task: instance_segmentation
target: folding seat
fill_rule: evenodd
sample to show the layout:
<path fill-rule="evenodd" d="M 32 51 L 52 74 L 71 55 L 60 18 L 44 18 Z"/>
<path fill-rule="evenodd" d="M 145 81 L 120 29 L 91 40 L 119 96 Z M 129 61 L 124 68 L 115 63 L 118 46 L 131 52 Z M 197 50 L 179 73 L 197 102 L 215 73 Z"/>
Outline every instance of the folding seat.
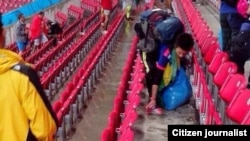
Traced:
<path fill-rule="evenodd" d="M 118 139 L 126 130 L 126 129 L 130 128 L 134 128 L 133 127 L 138 117 L 138 115 L 136 111 L 134 110 L 130 110 L 129 112 L 121 123 L 120 127 L 116 129 L 116 130 L 118 134 Z"/>
<path fill-rule="evenodd" d="M 207 24 L 202 23 L 198 26 L 196 27 L 198 28 L 194 29 L 194 36 L 196 41 L 198 42 L 199 41 L 201 36 L 203 33 L 203 32 L 208 31 L 209 27 Z"/>
<path fill-rule="evenodd" d="M 111 111 L 111 112 L 108 118 L 108 128 L 110 128 L 111 135 L 110 136 L 111 140 L 109 141 L 116 141 L 117 139 L 116 129 L 120 124 L 120 118 L 119 113 L 116 112 L 118 111 Z"/>
<path fill-rule="evenodd" d="M 237 74 L 232 74 L 224 83 L 221 87 L 219 91 L 219 95 L 221 99 L 219 105 L 221 116 L 224 122 L 225 118 L 225 110 L 227 106 L 232 100 L 242 89 L 246 88 L 246 83 L 247 85 L 244 75 L 235 73 Z"/>
<path fill-rule="evenodd" d="M 112 132 L 111 134 L 111 129 L 108 127 L 104 129 L 101 134 L 101 138 L 100 141 L 113 141 L 116 139 L 112 139 L 111 136 Z"/>
<path fill-rule="evenodd" d="M 211 62 L 208 68 L 208 71 L 212 74 L 214 75 L 217 71 L 222 63 L 226 62 L 227 60 L 228 62 L 229 57 L 227 53 L 222 51 L 218 52 L 214 55 L 214 57 Z"/>
<path fill-rule="evenodd" d="M 233 74 L 237 72 L 237 64 L 233 63 L 235 62 L 227 61 L 229 62 L 226 62 L 221 65 L 216 73 L 213 78 L 213 83 L 211 87 L 211 92 L 213 96 L 216 107 L 219 107 L 218 103 L 221 103 L 219 102 L 220 98 L 218 98 L 219 94 L 218 96 L 218 91 L 227 79 Z"/>
<path fill-rule="evenodd" d="M 131 100 L 128 100 L 124 101 L 125 105 L 125 108 L 124 113 L 121 113 L 122 121 L 125 117 L 126 119 L 126 117 L 131 110 L 136 110 L 139 105 L 141 101 L 141 99 L 139 95 L 133 95 L 135 96 L 131 96 L 130 99 Z"/>
<path fill-rule="evenodd" d="M 207 55 L 206 54 L 209 50 L 211 45 L 218 44 L 218 40 L 217 37 L 211 36 L 207 38 L 204 44 L 200 47 L 201 55 L 203 56 Z"/>
<path fill-rule="evenodd" d="M 246 115 L 244 119 L 241 123 L 243 125 L 250 125 L 250 110 L 249 110 L 247 115 Z"/>
<path fill-rule="evenodd" d="M 61 96 L 61 99 L 60 99 L 63 105 L 61 109 L 63 118 L 63 120 L 65 123 L 65 133 L 68 134 L 72 128 L 73 126 L 73 115 L 72 111 L 73 111 L 71 108 L 71 100 L 69 99 L 65 99 L 69 97 L 70 93 L 64 92 L 63 92 Z"/>
<path fill-rule="evenodd" d="M 62 111 L 61 109 L 63 105 L 62 104 L 60 100 L 58 100 L 54 102 L 53 105 L 53 110 L 56 114 L 58 120 L 59 128 L 57 130 L 57 136 L 56 138 L 58 139 L 60 137 L 62 141 L 64 141 L 66 137 L 65 136 L 65 126 L 64 124 Z"/>
<path fill-rule="evenodd" d="M 136 83 L 132 83 L 130 88 L 127 92 L 126 90 L 127 95 L 134 94 L 135 94 L 139 95 L 143 89 L 144 87 L 143 83 L 139 82 L 134 82 Z"/>
<path fill-rule="evenodd" d="M 198 40 L 198 47 L 201 48 L 203 46 L 207 39 L 213 36 L 213 32 L 212 31 L 208 29 L 209 30 L 204 30 L 204 31 L 201 35 Z"/>
<path fill-rule="evenodd" d="M 196 106 L 200 114 L 200 121 L 201 123 L 205 123 L 206 120 L 209 116 L 207 114 L 209 107 L 209 103 L 211 102 L 209 102 L 211 98 L 210 93 L 208 89 L 207 84 L 204 77 L 201 76 L 199 81 L 200 81 L 197 90 L 198 88 L 197 93 L 196 102 Z"/>
<path fill-rule="evenodd" d="M 245 120 L 247 120 L 246 118 L 248 118 L 248 124 L 249 123 L 250 101 L 250 89 L 242 89 L 239 93 L 235 95 L 233 99 L 230 103 L 226 110 L 226 113 L 227 117 L 238 124 L 240 124 Z"/>
<path fill-rule="evenodd" d="M 208 67 L 208 75 L 205 77 L 207 77 L 206 82 L 208 83 L 209 87 L 210 91 L 211 90 L 213 81 L 213 77 L 216 73 L 221 65 L 227 61 L 228 61 L 229 57 L 227 53 L 222 51 L 217 52 L 215 53 L 213 58 L 211 62 Z"/>
<path fill-rule="evenodd" d="M 134 78 L 132 78 L 132 80 L 128 82 L 129 84 L 129 88 L 130 90 L 136 85 L 134 84 L 141 83 L 142 83 L 145 78 L 145 73 L 144 72 L 140 73 L 142 72 L 137 72 L 139 73 L 135 74 Z"/>
<path fill-rule="evenodd" d="M 124 101 L 119 93 L 114 99 L 113 106 L 113 110 L 117 111 L 119 114 L 123 112 L 124 110 L 124 106 L 123 101 Z"/>
<path fill-rule="evenodd" d="M 119 137 L 118 141 L 134 141 L 134 133 L 132 129 L 128 128 L 127 128 L 121 136 Z"/>
<path fill-rule="evenodd" d="M 215 55 L 219 52 L 220 52 L 219 44 L 217 43 L 213 43 L 215 44 L 210 45 L 207 51 L 206 50 L 206 55 L 205 53 L 203 57 L 205 64 L 206 65 L 210 65 L 210 64 L 212 61 Z"/>

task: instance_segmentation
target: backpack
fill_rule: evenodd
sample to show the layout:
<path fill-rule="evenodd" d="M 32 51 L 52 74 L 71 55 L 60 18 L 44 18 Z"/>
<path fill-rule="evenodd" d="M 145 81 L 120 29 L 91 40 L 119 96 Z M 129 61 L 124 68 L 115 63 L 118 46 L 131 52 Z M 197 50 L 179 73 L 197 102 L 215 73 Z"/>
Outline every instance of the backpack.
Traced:
<path fill-rule="evenodd" d="M 176 36 L 175 36 L 177 31 L 184 31 L 184 27 L 183 25 L 177 17 L 173 17 L 168 11 L 160 9 L 148 9 L 140 14 L 140 22 L 135 24 L 134 29 L 136 33 L 140 40 L 139 41 L 137 45 L 137 48 L 145 52 L 150 52 L 154 51 L 157 47 L 155 41 L 156 43 L 156 40 L 163 42 L 173 41 Z"/>
<path fill-rule="evenodd" d="M 238 0 L 221 0 L 223 1 L 228 5 L 232 7 L 237 7 Z"/>
<path fill-rule="evenodd" d="M 249 4 L 248 5 L 248 0 L 239 0 L 237 4 L 237 10 L 240 15 L 245 18 L 247 18 L 247 13 L 246 12 L 248 8 Z"/>
<path fill-rule="evenodd" d="M 175 17 L 170 17 L 157 24 L 154 30 L 154 34 L 156 37 L 156 38 L 162 42 L 170 44 L 173 44 L 178 34 L 184 32 L 184 26 L 182 22 L 181 22 L 179 18 Z"/>

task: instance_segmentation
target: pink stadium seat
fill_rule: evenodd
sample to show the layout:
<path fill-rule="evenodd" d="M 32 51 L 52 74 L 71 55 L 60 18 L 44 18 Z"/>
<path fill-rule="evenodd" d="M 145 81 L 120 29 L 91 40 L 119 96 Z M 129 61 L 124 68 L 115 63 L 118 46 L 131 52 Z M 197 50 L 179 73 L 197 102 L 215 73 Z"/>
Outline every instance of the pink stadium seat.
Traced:
<path fill-rule="evenodd" d="M 204 54 L 204 60 L 206 64 L 206 65 L 210 65 L 210 63 L 211 63 L 213 59 L 216 54 L 216 53 L 220 52 L 219 45 L 220 44 L 215 43 L 211 45 L 210 45 L 207 51 L 206 50 L 206 54 Z"/>
<path fill-rule="evenodd" d="M 104 129 L 101 134 L 101 138 L 100 141 L 110 141 L 115 140 L 111 138 L 111 133 L 112 135 L 111 131 L 112 130 L 108 127 Z"/>
<path fill-rule="evenodd" d="M 118 128 L 118 131 L 120 135 L 124 133 L 126 129 L 131 128 L 132 128 L 132 127 L 137 119 L 138 115 L 136 111 L 134 110 L 130 110 L 128 114 L 127 112 L 127 114 L 122 122 L 120 126 L 120 128 Z"/>
<path fill-rule="evenodd" d="M 198 44 L 199 48 L 202 48 L 204 44 L 207 40 L 208 39 L 213 36 L 213 32 L 210 30 L 205 30 L 202 34 L 198 40 Z"/>
<path fill-rule="evenodd" d="M 214 75 L 217 71 L 221 65 L 223 63 L 227 61 L 228 61 L 228 54 L 225 52 L 220 52 L 216 53 L 213 59 L 208 68 L 208 71 L 212 74 Z"/>
<path fill-rule="evenodd" d="M 228 61 L 228 62 L 223 63 L 219 68 L 215 74 L 213 80 L 214 84 L 220 88 L 224 83 L 228 77 L 232 74 L 237 72 L 237 64 L 236 64 L 233 62 Z"/>
<path fill-rule="evenodd" d="M 111 136 L 110 134 L 110 138 L 111 140 L 109 141 L 116 141 L 117 139 L 116 128 L 119 126 L 120 122 L 120 117 L 119 113 L 116 112 L 118 111 L 111 111 L 111 112 L 108 118 L 108 128 L 110 128 Z"/>
<path fill-rule="evenodd" d="M 237 93 L 242 89 L 246 87 L 246 81 L 244 75 L 240 74 L 234 74 L 226 80 L 219 91 L 219 94 L 222 99 L 227 103 L 231 102 L 234 96 L 238 95 Z"/>
<path fill-rule="evenodd" d="M 248 113 L 249 114 L 247 114 L 241 124 L 244 125 L 250 125 L 250 109 Z"/>
<path fill-rule="evenodd" d="M 237 96 L 240 91 L 241 90 L 245 88 L 246 88 L 246 81 L 244 75 L 235 73 L 237 74 L 232 74 L 224 83 L 222 86 L 219 91 L 219 95 L 220 99 L 218 99 L 218 105 L 219 111 L 221 115 L 223 122 L 227 122 L 225 112 L 226 112 L 225 110 L 230 102 L 231 102 L 234 97 Z"/>
<path fill-rule="evenodd" d="M 119 137 L 118 141 L 133 141 L 134 139 L 134 133 L 132 129 L 128 128 L 127 128 L 121 136 Z"/>
<path fill-rule="evenodd" d="M 241 124 L 246 117 L 247 115 L 248 117 L 248 123 L 249 121 L 249 114 L 248 116 L 250 109 L 250 89 L 245 89 L 241 91 L 240 91 L 238 95 L 234 97 L 234 98 L 230 103 L 227 109 L 226 108 L 226 113 L 229 118 L 233 121 L 239 124 Z"/>
<path fill-rule="evenodd" d="M 216 44 L 218 39 L 216 38 L 217 37 L 211 36 L 207 38 L 205 42 L 200 48 L 202 56 L 204 56 L 209 50 L 211 45 Z"/>

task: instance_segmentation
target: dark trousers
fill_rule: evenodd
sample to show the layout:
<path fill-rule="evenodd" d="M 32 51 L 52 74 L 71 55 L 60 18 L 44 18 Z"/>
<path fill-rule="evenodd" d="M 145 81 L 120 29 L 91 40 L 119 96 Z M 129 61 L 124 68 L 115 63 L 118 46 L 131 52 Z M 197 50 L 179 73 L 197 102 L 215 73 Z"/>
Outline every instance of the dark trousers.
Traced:
<path fill-rule="evenodd" d="M 224 14 L 220 14 L 220 22 L 222 34 L 222 47 L 223 51 L 230 51 L 230 46 L 229 44 L 232 39 L 233 38 L 237 35 L 244 20 L 238 13 L 222 13 Z"/>

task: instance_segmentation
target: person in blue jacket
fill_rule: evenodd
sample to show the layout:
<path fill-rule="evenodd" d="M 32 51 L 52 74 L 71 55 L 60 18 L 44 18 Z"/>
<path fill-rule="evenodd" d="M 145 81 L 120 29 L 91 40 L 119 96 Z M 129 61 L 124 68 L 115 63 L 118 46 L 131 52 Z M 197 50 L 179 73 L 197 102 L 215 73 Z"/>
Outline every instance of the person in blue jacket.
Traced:
<path fill-rule="evenodd" d="M 238 12 L 236 7 L 237 3 L 237 0 L 232 0 L 230 1 L 233 1 L 233 4 L 229 4 L 229 2 L 230 0 L 221 0 L 221 3 L 219 11 L 220 13 L 220 23 L 222 35 L 222 50 L 227 52 L 230 51 L 230 47 L 229 44 L 232 39 L 233 38 L 237 35 L 240 29 L 241 25 L 244 21 L 244 19 Z"/>

